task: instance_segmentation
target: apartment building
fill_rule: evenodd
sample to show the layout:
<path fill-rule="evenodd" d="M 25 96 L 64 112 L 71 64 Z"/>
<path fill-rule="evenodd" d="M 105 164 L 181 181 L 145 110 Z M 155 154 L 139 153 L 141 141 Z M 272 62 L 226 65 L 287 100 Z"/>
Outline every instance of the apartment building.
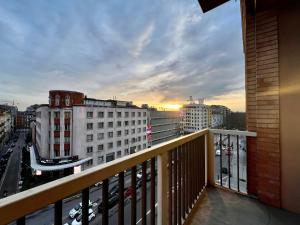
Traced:
<path fill-rule="evenodd" d="M 180 136 L 180 112 L 178 111 L 158 111 L 155 109 L 149 109 L 149 114 L 148 112 L 149 117 L 148 138 L 149 143 L 148 141 L 149 146 L 151 146 L 170 140 Z"/>
<path fill-rule="evenodd" d="M 181 122 L 181 129 L 183 133 L 190 133 L 201 130 L 205 128 L 210 128 L 212 123 L 212 114 L 210 106 L 204 104 L 203 101 L 200 100 L 197 102 L 192 101 L 188 104 L 183 105 L 181 109 L 180 108 Z"/>
<path fill-rule="evenodd" d="M 212 127 L 217 128 L 223 128 L 228 129 L 230 120 L 231 111 L 228 107 L 221 105 L 211 105 L 212 117 L 213 122 Z"/>
<path fill-rule="evenodd" d="M 13 121 L 12 117 L 10 113 L 6 111 L 0 111 L 0 148 L 7 139 L 10 134 L 13 127 Z"/>
<path fill-rule="evenodd" d="M 147 138 L 146 134 L 147 120 L 147 109 L 140 108 L 127 101 L 107 100 L 102 100 L 87 98 L 83 93 L 70 91 L 58 91 L 54 90 L 49 92 L 49 104 L 40 106 L 36 112 L 36 147 L 39 153 L 42 158 L 61 160 L 72 157 L 79 160 L 84 159 L 90 159 L 83 165 L 83 169 L 92 166 L 104 163 L 141 150 L 147 148 Z"/>

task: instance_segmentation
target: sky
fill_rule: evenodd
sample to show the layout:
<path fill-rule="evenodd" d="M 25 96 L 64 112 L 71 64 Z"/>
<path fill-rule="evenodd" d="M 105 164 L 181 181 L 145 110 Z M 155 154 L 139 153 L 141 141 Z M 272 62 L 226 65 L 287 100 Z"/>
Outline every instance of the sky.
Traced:
<path fill-rule="evenodd" d="M 21 0 L 0 0 L 0 103 L 13 102 L 22 110 L 32 104 L 48 103 L 48 90 L 55 89 L 81 91 L 89 97 L 103 99 L 111 99 L 115 96 L 121 100 L 129 100 L 138 105 L 146 103 L 152 106 L 169 108 L 186 103 L 188 97 L 205 98 L 205 104 L 223 104 L 235 111 L 245 111 L 245 83 L 244 60 L 239 1 L 231 1 L 207 13 L 203 14 L 197 0 L 111 0 L 107 1 L 91 0 L 53 0 L 49 1 Z"/>

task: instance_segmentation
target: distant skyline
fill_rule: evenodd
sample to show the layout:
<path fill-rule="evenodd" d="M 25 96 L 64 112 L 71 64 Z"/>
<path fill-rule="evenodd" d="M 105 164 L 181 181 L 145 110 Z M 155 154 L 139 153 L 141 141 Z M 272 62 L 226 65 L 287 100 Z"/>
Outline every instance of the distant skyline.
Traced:
<path fill-rule="evenodd" d="M 117 99 L 133 101 L 137 106 L 144 103 L 158 107 L 174 107 L 185 103 L 189 96 L 206 99 L 206 104 L 222 104 L 236 111 L 245 111 L 245 76 L 239 1 L 231 1 L 205 14 L 202 13 L 197 0 L 186 1 L 180 0 L 141 0 L 123 1 L 119 0 L 101 1 L 78 0 L 70 1 L 36 1 L 32 0 L 20 1 L 10 1 L 0 0 L 0 103 L 14 101 L 20 110 L 24 110 L 28 105 L 48 103 L 48 90 L 55 89 L 63 89 L 83 92 L 89 97 L 104 99 L 112 99 L 115 95 Z"/>

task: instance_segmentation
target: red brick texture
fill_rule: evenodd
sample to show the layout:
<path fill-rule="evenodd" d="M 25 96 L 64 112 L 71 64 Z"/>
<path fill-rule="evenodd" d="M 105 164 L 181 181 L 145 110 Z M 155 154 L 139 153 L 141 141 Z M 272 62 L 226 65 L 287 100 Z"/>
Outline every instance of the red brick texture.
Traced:
<path fill-rule="evenodd" d="M 278 38 L 278 17 L 275 11 L 265 11 L 254 14 L 249 13 L 246 17 L 245 57 L 246 65 L 246 95 L 247 127 L 248 131 L 257 131 L 257 138 L 248 138 L 248 193 L 255 195 L 262 201 L 273 206 L 281 207 L 281 191 L 280 163 L 281 159 L 280 150 L 280 133 L 279 94 L 279 61 Z"/>

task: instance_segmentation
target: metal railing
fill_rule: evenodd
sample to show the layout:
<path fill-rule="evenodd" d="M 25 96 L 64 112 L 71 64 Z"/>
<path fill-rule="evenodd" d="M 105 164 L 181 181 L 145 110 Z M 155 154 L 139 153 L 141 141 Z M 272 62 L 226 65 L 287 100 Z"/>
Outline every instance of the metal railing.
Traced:
<path fill-rule="evenodd" d="M 210 129 L 210 132 L 214 135 L 213 140 L 213 147 L 215 155 L 215 184 L 219 185 L 226 188 L 239 192 L 243 193 L 247 193 L 247 137 L 257 137 L 255 132 L 242 131 L 230 130 Z"/>
<path fill-rule="evenodd" d="M 80 192 L 82 197 L 82 224 L 87 225 L 89 218 L 89 201 L 90 187 L 103 180 L 102 187 L 102 224 L 107 225 L 109 222 L 109 201 L 110 197 L 109 188 L 109 178 L 117 174 L 118 178 L 118 225 L 125 224 L 124 219 L 124 193 L 125 189 L 124 180 L 124 170 L 131 170 L 131 181 L 130 186 L 132 190 L 130 202 L 131 206 L 131 225 L 137 224 L 137 210 L 141 210 L 141 221 L 142 225 L 147 224 L 147 216 L 149 213 L 151 225 L 180 224 L 185 224 L 189 217 L 207 182 L 207 137 L 210 131 L 207 129 L 172 140 L 142 151 L 121 158 L 105 164 L 91 168 L 80 173 L 69 176 L 5 198 L 0 200 L 0 224 L 7 224 L 16 220 L 18 225 L 26 224 L 26 216 L 43 208 L 54 203 L 54 224 L 59 225 L 63 224 L 63 211 L 64 199 L 77 193 Z M 150 213 L 147 212 L 147 192 L 149 191 L 147 187 L 147 168 L 150 167 Z M 137 207 L 137 199 L 136 191 L 139 185 L 141 186 L 141 207 Z M 138 185 L 137 178 L 137 168 L 141 165 L 142 169 L 141 181 Z M 157 211 L 155 208 L 156 204 L 155 200 L 157 196 Z M 156 181 L 156 167 L 157 169 L 157 184 Z"/>

